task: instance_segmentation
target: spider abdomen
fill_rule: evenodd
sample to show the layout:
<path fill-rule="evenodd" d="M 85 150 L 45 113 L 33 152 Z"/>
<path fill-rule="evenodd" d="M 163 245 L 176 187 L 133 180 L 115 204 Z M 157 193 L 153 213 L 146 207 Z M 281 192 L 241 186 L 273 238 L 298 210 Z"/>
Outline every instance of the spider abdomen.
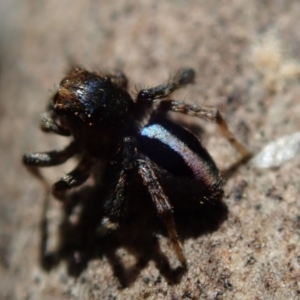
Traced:
<path fill-rule="evenodd" d="M 184 178 L 189 182 L 193 182 L 196 184 L 208 193 L 207 197 L 210 198 L 210 194 L 217 194 L 221 191 L 222 181 L 219 172 L 213 160 L 205 148 L 197 138 L 189 131 L 165 119 L 152 123 L 146 126 L 142 129 L 138 138 L 139 146 L 142 153 L 160 167 L 176 177 Z"/>

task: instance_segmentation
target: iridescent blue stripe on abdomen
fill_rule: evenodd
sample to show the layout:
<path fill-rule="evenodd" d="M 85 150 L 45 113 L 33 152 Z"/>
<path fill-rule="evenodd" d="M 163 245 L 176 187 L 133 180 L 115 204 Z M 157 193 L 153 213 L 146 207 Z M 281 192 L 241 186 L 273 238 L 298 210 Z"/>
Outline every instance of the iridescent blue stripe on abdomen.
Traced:
<path fill-rule="evenodd" d="M 192 150 L 187 146 L 187 142 L 183 141 L 176 136 L 176 130 L 172 133 L 163 126 L 159 124 L 152 124 L 143 128 L 140 134 L 143 137 L 150 139 L 154 142 L 155 141 L 156 145 L 162 144 L 165 151 L 169 151 L 171 157 L 171 152 L 175 152 L 179 158 L 183 161 L 186 166 L 191 172 L 194 178 L 200 180 L 204 182 L 210 186 L 216 183 L 220 180 L 216 166 L 204 147 L 201 144 L 199 140 L 198 142 L 197 149 L 198 153 Z M 189 137 L 189 139 L 194 141 L 195 138 L 192 134 L 181 127 L 180 129 L 185 131 L 185 138 Z M 153 153 L 154 149 L 144 149 L 144 153 L 146 150 L 149 154 Z M 167 160 L 170 158 L 164 153 L 162 159 Z M 175 130 L 178 126 L 174 124 Z M 152 144 L 148 143 L 148 148 Z M 177 159 L 174 166 L 176 169 L 176 163 Z"/>

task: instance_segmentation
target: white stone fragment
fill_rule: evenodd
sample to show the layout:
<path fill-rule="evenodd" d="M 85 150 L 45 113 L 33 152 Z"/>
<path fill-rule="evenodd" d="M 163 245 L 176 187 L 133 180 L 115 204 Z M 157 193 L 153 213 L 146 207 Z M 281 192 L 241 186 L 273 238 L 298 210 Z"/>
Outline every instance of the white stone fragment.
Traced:
<path fill-rule="evenodd" d="M 300 131 L 292 134 L 281 137 L 273 141 L 268 144 L 256 155 L 254 157 L 251 162 L 255 167 L 260 168 L 272 168 L 280 166 L 287 161 L 295 157 L 300 151 Z"/>

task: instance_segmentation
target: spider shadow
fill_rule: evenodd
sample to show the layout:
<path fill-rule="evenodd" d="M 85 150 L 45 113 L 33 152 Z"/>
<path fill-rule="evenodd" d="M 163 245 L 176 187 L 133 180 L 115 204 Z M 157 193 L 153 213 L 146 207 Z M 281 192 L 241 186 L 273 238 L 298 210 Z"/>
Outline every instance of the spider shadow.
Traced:
<path fill-rule="evenodd" d="M 187 268 L 172 266 L 169 258 L 161 249 L 158 236 L 161 235 L 169 238 L 165 228 L 155 211 L 151 198 L 142 186 L 138 189 L 139 184 L 134 183 L 132 187 L 133 191 L 128 198 L 132 204 L 129 208 L 125 218 L 117 229 L 104 232 L 100 225 L 104 215 L 102 199 L 105 193 L 100 186 L 85 186 L 69 194 L 67 199 L 63 205 L 63 219 L 59 225 L 59 247 L 50 253 L 46 251 L 48 235 L 46 215 L 50 197 L 45 202 L 43 213 L 41 231 L 41 250 L 40 263 L 44 270 L 50 271 L 62 261 L 67 263 L 68 272 L 70 276 L 78 277 L 87 267 L 88 263 L 92 260 L 106 257 L 112 268 L 114 275 L 118 280 L 123 289 L 132 285 L 149 262 L 153 261 L 160 273 L 170 285 L 179 283 Z M 174 218 L 178 234 L 183 242 L 190 238 L 195 238 L 217 230 L 222 223 L 227 219 L 228 211 L 227 206 L 222 202 L 221 197 L 212 203 L 208 202 L 200 204 L 198 199 L 187 199 L 185 190 L 181 191 L 179 184 L 171 195 L 167 194 L 173 201 L 175 197 L 174 210 Z M 120 247 L 124 249 L 135 258 L 135 263 L 128 266 L 116 252 Z M 231 177 L 237 168 L 226 170 L 226 176 Z M 198 134 L 202 132 L 201 126 L 189 129 Z M 76 217 L 74 222 L 74 213 Z"/>
<path fill-rule="evenodd" d="M 145 197 L 142 191 L 135 191 L 136 197 L 134 201 L 134 209 L 129 208 L 130 212 L 117 229 L 104 233 L 100 225 L 103 214 L 101 199 L 104 191 L 99 187 L 86 186 L 70 194 L 63 206 L 63 218 L 59 225 L 59 246 L 51 252 L 47 252 L 48 228 L 48 222 L 46 218 L 50 196 L 45 202 L 41 227 L 41 251 L 40 262 L 43 269 L 49 272 L 62 261 L 66 262 L 69 275 L 77 278 L 87 267 L 88 263 L 92 260 L 106 257 L 111 265 L 114 274 L 123 288 L 132 285 L 143 269 L 147 266 L 150 261 L 154 262 L 160 273 L 169 284 L 177 284 L 187 269 L 182 267 L 173 267 L 165 253 L 161 250 L 157 234 L 168 237 L 162 222 L 157 216 L 150 198 Z M 227 207 L 221 201 L 217 201 L 213 204 L 202 204 L 190 202 L 188 206 L 184 203 L 175 211 L 174 216 L 177 230 L 182 241 L 189 238 L 215 231 L 227 217 Z M 117 253 L 118 248 L 123 248 L 135 258 L 136 263 L 128 267 Z"/>

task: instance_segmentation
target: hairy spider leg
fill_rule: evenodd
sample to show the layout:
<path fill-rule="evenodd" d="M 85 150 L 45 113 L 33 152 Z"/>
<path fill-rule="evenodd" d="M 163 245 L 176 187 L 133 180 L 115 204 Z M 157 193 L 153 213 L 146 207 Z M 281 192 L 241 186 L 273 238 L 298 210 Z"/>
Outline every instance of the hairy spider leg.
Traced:
<path fill-rule="evenodd" d="M 59 165 L 65 162 L 71 157 L 75 155 L 75 154 L 79 152 L 76 142 L 72 141 L 68 146 L 61 150 L 56 150 L 45 152 L 30 152 L 26 153 L 23 157 L 23 163 L 26 165 L 30 165 L 38 167 L 47 167 Z"/>
<path fill-rule="evenodd" d="M 79 150 L 75 142 L 71 142 L 67 147 L 61 150 L 56 150 L 45 152 L 30 152 L 26 153 L 23 157 L 23 162 L 26 167 L 30 173 L 41 181 L 44 187 L 48 190 L 48 184 L 45 179 L 39 171 L 38 167 L 49 167 L 59 165 L 63 163 L 73 156 L 79 152 Z"/>
<path fill-rule="evenodd" d="M 229 129 L 227 124 L 218 110 L 214 108 L 206 107 L 201 107 L 193 105 L 186 104 L 182 102 L 178 101 L 170 100 L 163 100 L 165 98 L 177 89 L 178 89 L 185 85 L 193 82 L 195 77 L 195 73 L 193 69 L 181 69 L 166 85 L 159 85 L 155 87 L 147 89 L 142 90 L 138 93 L 137 98 L 137 104 L 146 104 L 149 108 L 156 100 L 161 99 L 160 105 L 157 109 L 158 113 L 170 111 L 177 112 L 184 114 L 196 116 L 200 118 L 206 119 L 215 122 L 218 126 L 222 134 L 230 143 L 241 155 L 243 160 L 247 160 L 251 155 L 249 151 L 237 140 Z"/>
<path fill-rule="evenodd" d="M 171 93 L 185 85 L 186 85 L 193 82 L 195 77 L 195 73 L 193 69 L 183 69 L 178 72 L 175 75 L 168 83 L 154 87 L 141 90 L 138 94 L 137 97 L 137 103 L 143 103 L 147 102 L 151 105 L 154 100 L 160 99 L 163 99 L 170 95 Z"/>
<path fill-rule="evenodd" d="M 104 180 L 108 177 L 110 181 L 114 177 L 113 186 L 108 193 L 105 202 L 104 200 L 106 213 L 102 221 L 103 225 L 108 228 L 115 228 L 118 226 L 118 222 L 121 217 L 124 207 L 125 198 L 126 190 L 128 183 L 128 173 L 136 167 L 136 141 L 134 137 L 124 137 L 123 140 L 123 147 L 121 155 L 121 162 L 118 166 L 113 164 L 107 168 L 106 175 L 105 173 Z M 110 185 L 108 181 L 106 185 Z M 115 174 L 117 174 L 117 179 Z"/>
<path fill-rule="evenodd" d="M 247 160 L 251 155 L 251 154 L 235 137 L 231 131 L 230 131 L 226 122 L 223 118 L 221 114 L 217 109 L 210 107 L 198 106 L 194 105 L 190 105 L 180 101 L 168 100 L 164 100 L 160 102 L 158 110 L 165 111 L 163 112 L 171 111 L 198 117 L 199 118 L 208 120 L 216 123 L 218 126 L 221 133 L 229 142 L 240 154 L 243 160 Z"/>
<path fill-rule="evenodd" d="M 88 179 L 92 165 L 93 161 L 86 155 L 84 155 L 78 165 L 70 172 L 64 176 L 52 186 L 52 193 L 56 198 L 60 200 L 64 200 L 66 192 L 72 188 L 80 186 L 82 184 Z"/>
<path fill-rule="evenodd" d="M 183 267 L 186 267 L 187 263 L 183 252 L 175 226 L 173 215 L 173 208 L 168 198 L 165 194 L 162 188 L 159 183 L 157 178 L 151 165 L 151 161 L 145 158 L 141 159 L 138 159 L 138 172 L 142 179 L 144 184 L 147 188 L 149 193 L 156 208 L 158 214 L 163 221 L 167 229 L 170 240 L 171 240 L 172 246 L 179 260 Z"/>
<path fill-rule="evenodd" d="M 118 177 L 117 182 L 113 180 L 114 184 L 114 187 L 110 189 L 106 198 L 104 201 L 104 209 L 105 213 L 101 223 L 107 229 L 116 229 L 119 225 L 119 221 L 124 211 L 126 188 L 128 184 L 127 172 L 123 170 L 117 173 Z M 107 170 L 106 177 L 111 179 L 114 172 L 111 170 Z"/>
<path fill-rule="evenodd" d="M 195 77 L 195 70 L 188 68 L 182 69 L 177 72 L 173 78 L 172 78 L 165 84 L 150 88 L 143 89 L 139 91 L 136 98 L 137 110 L 137 119 L 142 120 L 152 107 L 153 103 L 157 100 L 166 98 L 167 97 L 176 90 L 184 86 L 193 82 Z"/>

